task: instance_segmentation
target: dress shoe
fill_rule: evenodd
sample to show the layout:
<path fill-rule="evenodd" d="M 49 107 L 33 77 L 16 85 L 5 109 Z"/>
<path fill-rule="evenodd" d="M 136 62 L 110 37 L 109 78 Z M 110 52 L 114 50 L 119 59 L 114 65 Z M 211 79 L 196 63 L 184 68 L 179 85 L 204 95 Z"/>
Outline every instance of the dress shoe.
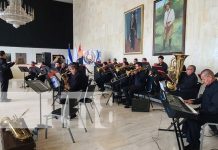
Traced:
<path fill-rule="evenodd" d="M 130 106 L 129 105 L 125 105 L 124 108 L 130 108 Z"/>
<path fill-rule="evenodd" d="M 188 144 L 190 145 L 185 146 L 184 149 L 185 150 L 192 150 L 192 145 Z"/>

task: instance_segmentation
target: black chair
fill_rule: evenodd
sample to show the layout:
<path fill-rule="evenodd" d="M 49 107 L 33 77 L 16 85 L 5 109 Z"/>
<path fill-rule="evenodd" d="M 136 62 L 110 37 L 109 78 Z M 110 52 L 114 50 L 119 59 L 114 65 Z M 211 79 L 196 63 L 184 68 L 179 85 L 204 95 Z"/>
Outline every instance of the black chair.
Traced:
<path fill-rule="evenodd" d="M 75 142 L 75 141 L 70 128 L 70 124 L 67 123 L 71 121 L 70 120 L 76 117 L 78 113 L 84 128 L 85 132 L 87 132 L 87 129 L 85 127 L 84 121 L 83 121 L 81 116 L 79 112 L 78 103 L 77 99 L 71 98 L 70 99 L 68 94 L 66 97 L 67 98 L 62 98 L 60 101 L 62 105 L 62 107 L 54 110 L 48 115 L 44 116 L 46 117 L 46 122 L 45 137 L 47 140 L 48 130 L 48 120 L 54 118 L 59 119 L 57 118 L 61 118 L 62 127 L 68 129 L 70 135 L 73 142 L 74 144 Z"/>
<path fill-rule="evenodd" d="M 87 104 L 90 104 L 91 108 L 93 108 L 92 106 L 93 104 L 95 108 L 99 116 L 100 116 L 99 110 L 98 110 L 96 105 L 93 99 L 95 97 L 93 96 L 95 91 L 96 85 L 97 84 L 90 84 L 92 83 L 92 79 L 90 79 L 88 83 L 88 85 L 86 89 L 85 94 L 83 91 L 82 97 L 79 101 L 80 109 L 81 111 L 81 104 L 84 104 L 87 112 L 91 121 L 92 124 L 93 122 L 91 115 L 87 106 Z"/>

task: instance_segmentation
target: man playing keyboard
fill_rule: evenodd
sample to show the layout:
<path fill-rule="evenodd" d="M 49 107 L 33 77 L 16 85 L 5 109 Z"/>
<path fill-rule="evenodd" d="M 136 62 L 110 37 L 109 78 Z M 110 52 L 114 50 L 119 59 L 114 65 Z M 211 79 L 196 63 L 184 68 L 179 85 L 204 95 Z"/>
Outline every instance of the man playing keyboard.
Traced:
<path fill-rule="evenodd" d="M 187 142 L 190 144 L 185 147 L 185 150 L 199 150 L 200 144 L 199 137 L 200 139 L 200 134 L 201 126 L 208 122 L 214 123 L 218 123 L 218 82 L 215 77 L 213 72 L 211 70 L 207 69 L 206 69 L 201 72 L 201 77 L 202 81 L 206 86 L 205 90 L 201 98 L 194 100 L 185 100 L 186 103 L 191 104 L 201 104 L 201 108 L 200 109 L 199 114 L 195 120 L 193 119 L 188 119 L 187 122 L 187 129 L 186 133 L 187 137 Z"/>

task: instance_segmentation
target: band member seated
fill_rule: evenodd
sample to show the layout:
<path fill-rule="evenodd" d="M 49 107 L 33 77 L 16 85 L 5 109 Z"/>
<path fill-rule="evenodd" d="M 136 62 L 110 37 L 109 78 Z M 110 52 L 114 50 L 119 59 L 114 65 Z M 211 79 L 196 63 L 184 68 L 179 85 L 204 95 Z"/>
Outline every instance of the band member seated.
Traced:
<path fill-rule="evenodd" d="M 128 66 L 129 64 L 127 60 L 127 58 L 123 58 L 123 63 L 127 62 Z"/>
<path fill-rule="evenodd" d="M 109 64 L 111 64 L 112 63 L 110 57 L 107 62 Z"/>
<path fill-rule="evenodd" d="M 163 72 L 168 73 L 168 65 L 164 62 L 164 58 L 161 54 L 158 58 L 159 63 L 155 65 L 160 66 L 162 67 L 162 71 L 165 71 Z"/>
<path fill-rule="evenodd" d="M 189 65 L 186 70 L 186 73 L 184 74 L 183 75 L 179 80 L 179 82 L 178 82 L 176 91 L 172 91 L 170 92 L 171 94 L 179 96 L 183 98 L 184 99 L 192 99 L 196 98 L 197 94 L 198 94 L 199 88 L 197 87 L 198 79 L 195 73 L 196 69 L 197 68 L 193 65 Z"/>
<path fill-rule="evenodd" d="M 66 63 L 61 63 L 60 72 L 60 74 L 65 73 L 67 71 L 67 67 L 68 68 Z"/>
<path fill-rule="evenodd" d="M 117 59 L 115 57 L 113 60 L 113 64 L 115 65 L 118 64 Z"/>
<path fill-rule="evenodd" d="M 200 143 L 199 138 L 200 138 L 200 134 L 201 126 L 208 122 L 213 123 L 213 122 L 217 123 L 218 121 L 218 82 L 215 77 L 213 72 L 211 70 L 207 69 L 206 69 L 201 72 L 201 77 L 202 81 L 206 86 L 205 90 L 203 93 L 202 97 L 199 98 L 195 100 L 191 99 L 187 100 L 185 100 L 186 103 L 191 104 L 201 104 L 201 107 L 199 111 L 199 114 L 196 119 L 187 119 L 186 123 L 187 125 L 187 129 L 186 133 L 187 137 L 187 142 L 190 144 L 185 147 L 185 150 L 199 150 Z"/>
<path fill-rule="evenodd" d="M 215 75 L 216 78 L 218 78 L 218 71 Z"/>
<path fill-rule="evenodd" d="M 157 69 L 154 67 L 152 67 L 149 71 L 148 80 L 147 78 L 146 88 L 147 92 L 148 92 L 154 96 L 152 97 L 156 97 L 159 98 L 160 87 L 159 84 L 160 78 L 160 74 L 159 74 Z"/>
<path fill-rule="evenodd" d="M 46 78 L 46 74 L 47 75 L 49 71 L 49 67 L 47 66 L 46 66 L 45 62 L 42 62 L 40 68 L 40 75 L 38 76 L 38 80 L 39 80 L 43 82 L 44 82 Z"/>
<path fill-rule="evenodd" d="M 37 66 L 34 65 L 37 64 L 33 61 L 32 60 L 31 65 L 29 68 L 29 73 L 25 78 L 26 81 L 30 79 L 33 80 L 36 78 L 37 78 L 41 71 L 40 70 Z"/>
<path fill-rule="evenodd" d="M 138 61 L 138 59 L 136 57 L 133 62 L 134 66 Z"/>
<path fill-rule="evenodd" d="M 55 68 L 57 72 L 61 73 L 61 63 L 60 62 L 56 62 L 55 65 L 55 67 L 53 68 Z"/>
<path fill-rule="evenodd" d="M 151 70 L 151 68 L 150 64 L 147 60 L 147 58 L 142 58 L 142 67 L 144 68 L 148 68 L 146 69 Z"/>
<path fill-rule="evenodd" d="M 104 91 L 105 90 L 104 85 L 104 83 L 110 82 L 113 77 L 113 76 L 112 72 L 111 72 L 107 62 L 103 62 L 103 66 L 99 69 L 99 76 L 96 80 L 96 82 L 100 90 L 100 91 Z"/>
<path fill-rule="evenodd" d="M 68 67 L 69 71 L 68 78 L 66 82 L 65 83 L 65 89 L 66 89 L 71 92 L 79 91 L 81 90 L 85 91 L 88 84 L 88 77 L 84 74 L 79 71 L 79 65 L 77 64 L 70 64 Z"/>
<path fill-rule="evenodd" d="M 126 99 L 126 104 L 125 108 L 129 108 L 131 106 L 132 102 L 132 100 L 133 94 L 141 91 L 145 90 L 146 81 L 147 77 L 147 73 L 146 70 L 143 70 L 142 65 L 142 63 L 141 62 L 137 62 L 135 65 L 135 69 L 136 68 L 134 71 L 133 76 L 134 80 L 133 78 L 133 83 L 129 86 L 123 88 L 123 91 L 125 95 Z"/>

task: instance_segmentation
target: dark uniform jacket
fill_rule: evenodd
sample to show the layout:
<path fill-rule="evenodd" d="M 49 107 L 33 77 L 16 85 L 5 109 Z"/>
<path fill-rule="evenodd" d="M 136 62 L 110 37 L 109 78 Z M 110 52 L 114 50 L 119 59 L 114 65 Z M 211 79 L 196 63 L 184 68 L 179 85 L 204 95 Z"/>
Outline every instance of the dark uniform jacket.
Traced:
<path fill-rule="evenodd" d="M 206 86 L 205 90 L 201 98 L 195 100 L 194 103 L 195 104 L 201 104 L 201 106 L 200 113 L 207 114 L 218 114 L 218 82 L 216 79 L 214 82 L 207 86 Z"/>
<path fill-rule="evenodd" d="M 13 73 L 12 75 L 11 67 L 16 63 L 8 63 L 7 64 L 6 59 L 0 58 L 0 82 L 14 78 L 13 77 Z"/>
<path fill-rule="evenodd" d="M 157 65 L 162 67 L 163 71 L 166 73 L 168 73 L 168 65 L 164 62 L 161 64 L 157 64 Z"/>
<path fill-rule="evenodd" d="M 134 77 L 134 85 L 142 88 L 146 88 L 145 87 L 147 79 L 147 75 L 148 76 L 146 71 L 141 71 L 137 73 Z"/>
<path fill-rule="evenodd" d="M 177 86 L 177 90 L 180 91 L 184 92 L 194 90 L 196 89 L 196 86 L 198 82 L 198 79 L 195 73 L 192 73 L 192 74 L 188 76 L 187 74 L 184 74 L 180 81 L 179 82 Z"/>
<path fill-rule="evenodd" d="M 68 77 L 68 78 L 70 89 L 69 91 L 71 92 L 83 90 L 83 92 L 86 88 L 88 84 L 88 77 L 83 74 L 79 72 L 78 72 L 74 75 L 70 74 Z"/>

